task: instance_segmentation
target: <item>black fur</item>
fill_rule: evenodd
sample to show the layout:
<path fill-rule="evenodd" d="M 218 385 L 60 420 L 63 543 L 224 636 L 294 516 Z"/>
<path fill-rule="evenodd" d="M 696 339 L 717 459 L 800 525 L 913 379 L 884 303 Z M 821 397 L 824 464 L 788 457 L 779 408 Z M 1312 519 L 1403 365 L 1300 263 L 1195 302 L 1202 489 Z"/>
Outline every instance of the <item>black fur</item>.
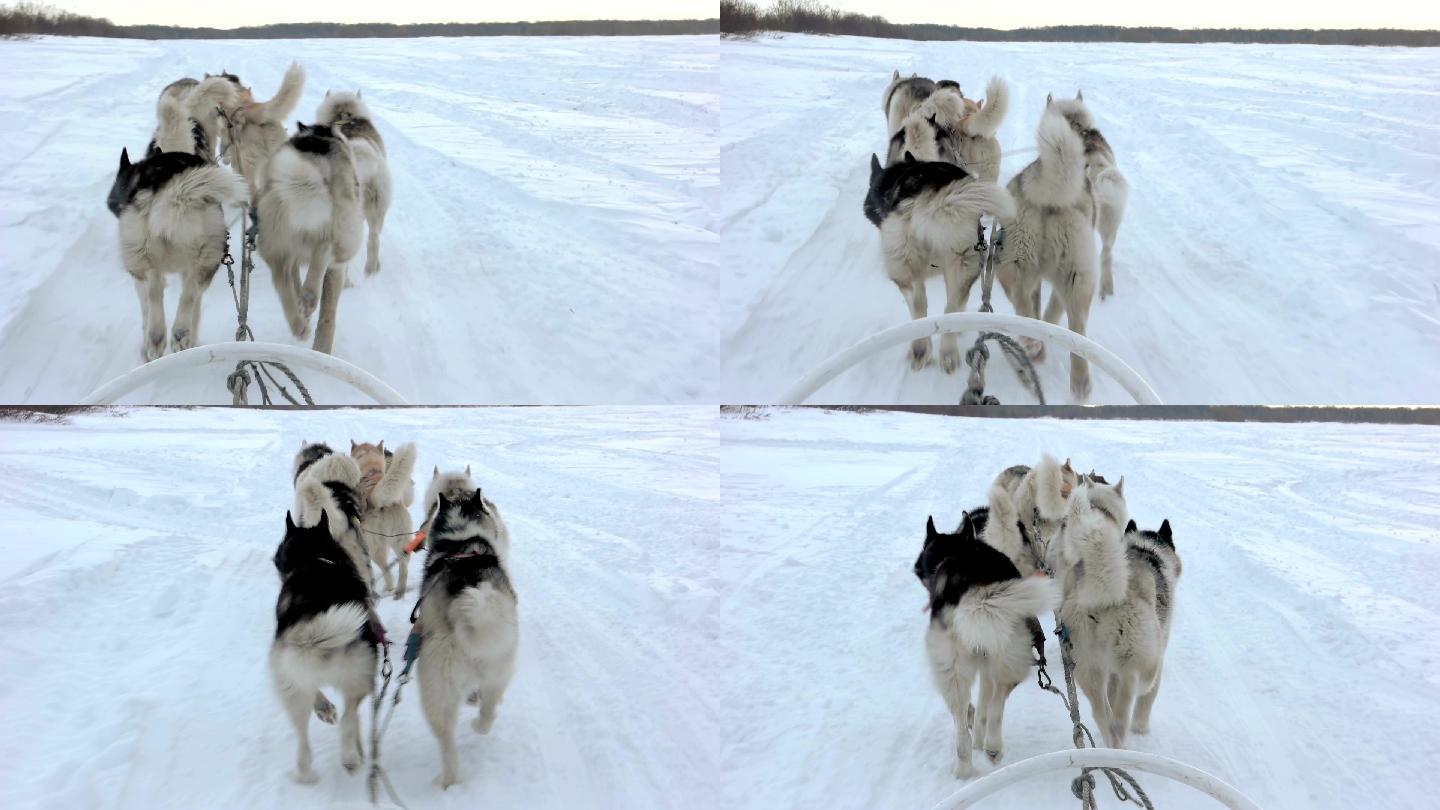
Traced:
<path fill-rule="evenodd" d="M 192 154 L 176 152 L 162 152 L 152 153 L 138 163 L 130 163 L 127 150 L 122 150 L 121 162 L 107 200 L 107 208 L 118 218 L 123 209 L 131 204 L 139 194 L 146 191 L 153 192 L 160 190 L 175 177 L 186 171 L 207 165 L 205 160 Z"/>
<path fill-rule="evenodd" d="M 970 588 L 1020 578 L 1020 572 L 1006 555 L 978 538 L 988 520 L 988 508 L 981 507 L 970 513 L 966 513 L 956 533 L 944 534 L 936 532 L 932 517 L 927 523 L 927 534 L 924 546 L 915 564 L 915 573 L 930 593 L 931 621 L 939 621 L 942 608 L 956 605 Z"/>
<path fill-rule="evenodd" d="M 199 121 L 191 118 L 192 128 L 192 137 L 194 145 L 194 153 L 201 156 L 210 154 L 210 148 L 207 134 Z"/>
<path fill-rule="evenodd" d="M 429 535 L 428 550 L 421 593 L 428 593 L 431 587 L 442 587 L 449 596 L 456 596 L 466 588 L 477 587 L 487 582 L 514 596 L 513 588 L 490 539 L 479 534 L 456 536 L 457 527 L 463 526 L 466 520 L 479 520 L 486 512 L 481 490 L 477 488 L 469 497 L 451 502 L 441 492 Z"/>
<path fill-rule="evenodd" d="M 936 83 L 937 89 L 949 87 L 953 87 L 958 91 L 960 90 L 960 86 L 958 82 L 954 80 L 941 80 Z"/>
<path fill-rule="evenodd" d="M 330 126 L 317 124 L 312 126 L 297 122 L 298 131 L 288 142 L 299 151 L 322 155 L 328 155 L 339 138 Z"/>
<path fill-rule="evenodd" d="M 351 525 L 359 525 L 362 513 L 361 497 L 357 489 L 338 481 L 324 481 L 324 486 L 329 489 L 341 511 L 347 518 Z"/>
<path fill-rule="evenodd" d="M 1172 597 L 1172 582 L 1165 572 L 1165 563 L 1155 551 L 1143 545 L 1129 544 L 1126 550 L 1128 562 L 1132 564 L 1147 564 L 1153 575 L 1155 584 L 1157 612 L 1162 622 L 1167 621 L 1171 611 Z M 1172 533 L 1167 518 L 1158 531 L 1139 530 L 1134 520 L 1130 521 L 1126 528 L 1126 535 L 1136 533 L 1160 545 L 1174 549 Z"/>
<path fill-rule="evenodd" d="M 296 469 L 294 477 L 294 482 L 312 465 L 324 457 L 332 454 L 333 450 L 324 443 L 313 443 L 302 448 L 300 455 L 301 460 Z"/>
<path fill-rule="evenodd" d="M 315 527 L 297 527 L 287 512 L 285 536 L 273 559 L 282 579 L 282 586 L 276 609 L 277 638 L 296 623 L 320 614 L 333 607 L 349 603 L 367 604 L 370 595 L 368 586 L 342 547 L 331 536 L 327 517 L 324 513 Z M 374 648 L 380 641 L 369 621 L 356 628 L 357 639 Z"/>
<path fill-rule="evenodd" d="M 864 205 L 864 211 L 867 218 L 878 228 L 885 218 L 897 209 L 901 203 L 926 191 L 937 189 L 962 180 L 969 176 L 965 170 L 953 164 L 936 161 L 916 161 L 910 153 L 906 151 L 904 160 L 882 168 L 876 155 L 872 155 L 870 186 Z"/>

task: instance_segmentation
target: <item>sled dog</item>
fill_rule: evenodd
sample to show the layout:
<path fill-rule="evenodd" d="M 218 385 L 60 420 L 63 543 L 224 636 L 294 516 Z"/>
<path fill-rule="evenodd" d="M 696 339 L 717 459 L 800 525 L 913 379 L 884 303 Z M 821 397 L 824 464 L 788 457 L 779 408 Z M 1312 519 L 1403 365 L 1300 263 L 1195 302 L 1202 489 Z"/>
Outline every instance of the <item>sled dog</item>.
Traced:
<path fill-rule="evenodd" d="M 1125 537 L 1127 545 L 1127 560 L 1132 570 L 1132 579 L 1138 579 L 1131 590 L 1139 595 L 1141 605 L 1145 607 L 1153 585 L 1153 607 L 1159 627 L 1159 659 L 1153 683 L 1140 685 L 1141 690 L 1134 709 L 1130 729 L 1136 733 L 1145 734 L 1149 732 L 1151 709 L 1158 693 L 1163 666 L 1163 659 L 1169 640 L 1172 621 L 1175 590 L 1182 570 L 1182 566 L 1174 545 L 1171 526 L 1166 519 L 1157 531 L 1139 530 L 1132 519 L 1127 526 Z M 1145 580 L 1146 573 L 1150 575 L 1153 582 Z"/>
<path fill-rule="evenodd" d="M 1059 617 L 1073 644 L 1076 683 L 1086 695 L 1105 744 L 1113 748 L 1124 747 L 1136 696 L 1156 689 L 1164 646 L 1155 597 L 1156 582 L 1148 563 L 1129 557 L 1126 530 L 1129 523 L 1123 491 L 1123 476 L 1113 487 L 1096 483 L 1086 477 L 1080 481 L 1070 499 L 1060 540 L 1058 578 L 1063 585 Z"/>
<path fill-rule="evenodd" d="M 437 508 L 429 535 L 417 624 L 422 639 L 417 665 L 422 708 L 441 749 L 442 769 L 436 781 L 443 788 L 459 782 L 458 761 L 454 740 L 457 711 L 462 698 L 480 710 L 471 727 L 481 735 L 489 732 L 514 670 L 518 640 L 517 598 L 508 574 L 509 535 L 497 507 L 477 489 L 455 502 L 441 492 L 437 494 Z"/>
<path fill-rule="evenodd" d="M 898 162 L 907 150 L 920 160 L 942 160 L 959 165 L 984 182 L 995 183 L 999 180 L 1001 148 L 996 134 L 1008 110 L 1008 87 L 1001 77 L 993 77 L 987 86 L 985 98 L 978 101 L 965 97 L 957 83 L 944 83 L 915 107 L 892 134 L 888 162 Z"/>
<path fill-rule="evenodd" d="M 465 499 L 478 488 L 472 479 L 471 469 L 468 464 L 463 472 L 451 472 L 441 473 L 436 465 L 433 471 L 432 478 L 425 497 L 425 516 L 420 529 L 428 534 L 438 507 L 439 496 L 443 494 L 452 503 Z"/>
<path fill-rule="evenodd" d="M 1082 202 L 1102 243 L 1100 258 L 1101 269 L 1099 295 L 1102 300 L 1114 293 L 1113 268 L 1113 247 L 1124 214 L 1129 192 L 1128 183 L 1117 167 L 1113 150 L 1095 125 L 1093 117 L 1084 103 L 1083 93 L 1078 90 L 1075 99 L 1058 101 L 1047 100 L 1083 139 L 1086 169 L 1086 194 Z M 1057 305 L 1052 295 L 1051 303 L 1047 308 L 1047 320 L 1055 320 L 1048 311 Z"/>
<path fill-rule="evenodd" d="M 327 515 L 333 538 L 346 553 L 356 570 L 363 573 L 369 582 L 370 560 L 360 530 L 364 507 L 359 487 L 362 472 L 351 456 L 335 453 L 327 444 L 302 442 L 293 463 L 294 501 L 293 514 L 301 527 L 316 525 L 322 514 Z"/>
<path fill-rule="evenodd" d="M 142 358 L 148 362 L 166 353 L 164 297 L 165 275 L 180 275 L 182 288 L 170 336 L 170 348 L 176 352 L 193 347 L 198 341 L 201 297 L 216 273 L 226 249 L 227 231 L 222 205 L 240 206 L 247 199 L 243 181 L 225 169 L 205 163 L 204 159 L 184 152 L 156 153 L 132 165 L 127 150 L 123 150 L 106 205 L 118 219 L 122 266 L 132 276 L 141 306 Z"/>
<path fill-rule="evenodd" d="M 303 66 L 293 62 L 284 75 L 280 87 L 270 101 L 255 102 L 247 89 L 245 97 L 230 116 L 230 128 L 223 133 L 221 158 L 247 179 L 252 192 L 252 197 L 257 197 L 266 176 L 266 168 L 270 159 L 289 137 L 284 123 L 299 102 L 306 76 Z"/>
<path fill-rule="evenodd" d="M 368 108 L 361 99 L 361 92 L 328 92 L 316 113 L 317 122 L 337 129 L 351 145 L 363 200 L 363 211 L 368 227 L 368 237 L 365 271 L 366 275 L 373 275 L 380 270 L 379 238 L 391 200 L 391 180 L 387 163 L 384 142 L 374 125 Z"/>
<path fill-rule="evenodd" d="M 413 530 L 409 507 L 414 503 L 414 485 L 411 479 L 416 456 L 416 446 L 412 443 L 405 444 L 392 454 L 385 449 L 383 440 L 378 445 L 351 441 L 350 453 L 361 472 L 358 488 L 362 504 L 361 535 L 368 555 L 373 562 L 380 566 L 386 591 L 394 590 L 394 599 L 402 599 L 407 589 L 409 557 L 403 550 L 411 538 Z M 393 580 L 388 564 L 388 558 L 393 552 L 398 570 L 398 584 Z"/>
<path fill-rule="evenodd" d="M 335 723 L 335 708 L 320 690 L 327 686 L 339 689 L 345 708 L 340 719 L 341 765 L 353 774 L 364 758 L 357 707 L 371 693 L 377 666 L 380 636 L 369 620 L 369 590 L 361 574 L 332 537 L 327 513 L 321 512 L 318 523 L 309 527 L 297 526 L 287 512 L 286 534 L 273 559 L 283 581 L 276 608 L 277 628 L 268 659 L 273 685 L 299 737 L 294 779 L 307 785 L 317 782 L 309 739 L 309 716 L 312 711 L 325 723 Z"/>
<path fill-rule="evenodd" d="M 880 231 L 886 275 L 897 285 L 909 308 L 912 319 L 924 318 L 929 313 L 924 280 L 937 270 L 944 275 L 946 290 L 946 313 L 961 311 L 980 272 L 979 262 L 966 258 L 975 253 L 976 223 L 984 212 L 1006 223 L 1016 212 L 1009 194 L 996 185 L 978 180 L 957 165 L 936 161 L 918 161 L 907 153 L 900 162 L 882 169 L 878 157 L 872 154 L 869 189 L 864 205 L 864 214 Z M 961 356 L 955 333 L 942 336 L 940 361 L 947 374 L 958 368 Z M 917 371 L 928 362 L 932 342 L 928 336 L 911 342 L 911 368 Z"/>
<path fill-rule="evenodd" d="M 895 69 L 882 97 L 882 110 L 886 116 L 888 134 L 893 135 L 901 126 L 906 117 L 923 101 L 937 90 L 937 82 L 914 74 L 907 78 L 902 78 L 898 70 Z"/>
<path fill-rule="evenodd" d="M 351 147 L 343 135 L 328 126 L 298 124 L 299 131 L 278 149 L 268 163 L 258 202 L 259 233 L 256 247 L 272 272 L 272 280 L 294 336 L 306 337 L 310 319 L 318 303 L 320 312 L 312 348 L 325 353 L 332 351 L 339 298 L 345 279 L 345 265 L 358 250 L 362 235 L 360 194 Z M 300 264 L 308 262 L 308 271 L 302 285 Z"/>
<path fill-rule="evenodd" d="M 1069 329 L 1084 336 L 1095 288 L 1096 254 L 1090 220 L 1083 207 L 1086 181 L 1083 140 L 1052 103 L 1043 114 L 1037 132 L 1040 155 L 1006 185 L 1016 204 L 1015 218 L 1004 224 L 1005 242 L 997 257 L 996 276 L 1017 314 L 1038 319 L 1041 282 L 1051 283 L 1056 321 L 1061 305 L 1067 314 Z M 1091 390 L 1088 362 L 1078 354 L 1071 354 L 1070 390 L 1076 401 L 1088 400 Z M 1020 338 L 1035 359 L 1043 359 L 1045 345 L 1027 338 Z"/>
<path fill-rule="evenodd" d="M 157 129 L 146 153 L 172 151 L 187 152 L 202 158 L 208 163 L 215 163 L 224 120 L 231 115 L 248 95 L 248 89 L 243 87 L 236 75 L 223 73 L 213 76 L 207 73 L 202 80 L 183 78 L 172 82 L 163 89 L 157 100 Z M 183 122 L 183 136 L 178 137 L 173 127 L 167 131 L 166 118 L 178 116 Z"/>
<path fill-rule="evenodd" d="M 1068 500 L 1078 479 L 1069 459 L 1062 464 L 1048 454 L 1043 454 L 1041 460 L 1033 467 L 1015 465 L 1001 472 L 993 482 L 987 498 L 991 513 L 1006 516 L 995 526 L 1006 527 L 1018 521 L 1027 529 L 1025 542 L 1010 532 L 996 532 L 986 538 L 988 542 L 1006 553 L 1024 574 L 1039 570 L 1054 571 L 1058 561 L 1054 556 L 1059 544 L 1054 542 L 1066 511 Z"/>
<path fill-rule="evenodd" d="M 1022 577 L 1006 555 L 979 540 L 977 522 L 987 519 L 983 512 L 975 517 L 966 512 L 955 534 L 938 534 L 932 517 L 927 520 L 926 539 L 913 570 L 929 594 L 929 624 L 925 640 L 933 678 L 953 718 L 956 735 L 956 776 L 969 779 L 974 773 L 971 757 L 973 747 L 983 749 L 994 763 L 1003 758 L 1002 724 L 1006 700 L 1015 687 L 1027 677 L 1033 662 L 1029 651 L 1033 644 L 1043 650 L 1043 636 L 1036 615 L 1053 609 L 1057 598 L 1053 581 L 1045 577 Z M 971 706 L 972 687 L 978 675 L 980 689 L 978 715 Z"/>

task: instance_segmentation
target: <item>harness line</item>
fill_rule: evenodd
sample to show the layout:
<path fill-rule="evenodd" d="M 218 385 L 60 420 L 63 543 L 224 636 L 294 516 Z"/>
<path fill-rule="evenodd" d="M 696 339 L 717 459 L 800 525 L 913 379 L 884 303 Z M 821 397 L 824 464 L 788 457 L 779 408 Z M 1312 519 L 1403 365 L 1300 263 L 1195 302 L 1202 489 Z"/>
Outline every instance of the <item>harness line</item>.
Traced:
<path fill-rule="evenodd" d="M 987 340 L 994 340 L 999 346 L 1022 383 L 1032 394 L 1040 405 L 1046 404 L 1040 381 L 1032 361 L 1021 345 L 1010 336 L 998 332 L 982 331 L 972 347 L 966 351 L 965 362 L 970 369 L 966 390 L 960 401 L 960 405 L 1000 405 L 999 400 L 992 395 L 985 395 L 985 366 L 989 358 L 989 349 L 984 345 Z M 975 246 L 975 251 L 984 253 L 981 276 L 981 313 L 994 312 L 991 301 L 994 278 L 994 261 L 1004 245 L 1004 231 L 997 222 L 992 222 L 989 245 L 984 238 L 983 225 L 976 223 L 981 229 L 981 235 Z"/>

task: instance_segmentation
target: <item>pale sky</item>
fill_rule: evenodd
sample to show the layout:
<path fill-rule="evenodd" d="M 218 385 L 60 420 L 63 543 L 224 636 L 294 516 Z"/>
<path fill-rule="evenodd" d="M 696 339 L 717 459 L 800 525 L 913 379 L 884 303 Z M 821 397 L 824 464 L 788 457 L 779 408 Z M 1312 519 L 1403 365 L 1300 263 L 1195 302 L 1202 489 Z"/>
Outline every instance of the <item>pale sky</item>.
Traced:
<path fill-rule="evenodd" d="M 1099 24 L 1188 28 L 1385 28 L 1440 29 L 1440 2 L 1419 0 L 1352 0 L 1348 2 L 1276 2 L 1269 0 L 1210 0 L 1182 3 L 1147 0 L 1025 0 L 1021 2 L 936 2 L 932 0 L 824 0 L 833 7 L 883 17 L 895 23 L 931 23 L 1008 29 L 1031 26 L 1075 24 Z"/>
<path fill-rule="evenodd" d="M 76 13 L 107 18 L 118 24 L 164 24 L 182 26 L 225 28 L 286 22 L 392 23 L 489 22 L 603 19 L 705 19 L 718 17 L 718 0 L 492 0 L 461 2 L 454 0 L 393 0 L 385 4 L 342 0 L 220 0 L 180 3 L 155 0 L 50 0 L 53 5 Z"/>

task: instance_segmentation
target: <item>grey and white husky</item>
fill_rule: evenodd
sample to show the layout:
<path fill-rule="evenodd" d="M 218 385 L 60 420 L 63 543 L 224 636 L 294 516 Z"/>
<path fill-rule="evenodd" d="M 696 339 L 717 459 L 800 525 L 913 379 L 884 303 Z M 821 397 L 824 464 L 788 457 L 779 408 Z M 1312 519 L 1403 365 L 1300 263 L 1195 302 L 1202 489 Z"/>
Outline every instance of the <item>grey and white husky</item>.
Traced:
<path fill-rule="evenodd" d="M 1071 496 L 1061 537 L 1059 578 L 1063 585 L 1059 616 L 1073 643 L 1076 683 L 1086 695 L 1106 746 L 1124 748 L 1138 696 L 1144 696 L 1141 727 L 1148 728 L 1149 713 L 1158 685 L 1168 635 L 1171 598 L 1180 566 L 1171 542 L 1167 548 L 1158 531 L 1152 538 L 1131 529 L 1124 494 L 1124 477 L 1111 487 L 1083 477 Z"/>
<path fill-rule="evenodd" d="M 892 135 L 901 127 L 902 123 L 911 112 L 937 89 L 937 83 L 933 80 L 913 74 L 907 78 L 902 78 L 898 70 L 895 69 L 882 97 L 882 111 L 886 114 L 887 126 L 887 134 Z"/>
<path fill-rule="evenodd" d="M 977 101 L 965 97 L 959 85 L 953 82 L 943 82 L 911 111 L 891 135 L 888 163 L 897 162 L 907 150 L 920 160 L 942 160 L 960 165 L 977 178 L 990 183 L 998 182 L 1001 159 L 1001 147 L 997 137 L 998 130 L 1008 110 L 1008 87 L 1001 77 L 992 77 L 986 88 L 986 97 Z"/>
<path fill-rule="evenodd" d="M 1085 201 L 1087 181 L 1083 140 L 1055 104 L 1048 104 L 1037 130 L 1039 156 L 1008 183 L 1007 188 L 1016 203 L 1014 221 L 1004 222 L 1005 244 L 998 257 L 996 276 L 1018 315 L 1039 319 L 1042 281 L 1051 284 L 1054 321 L 1063 307 L 1071 330 L 1084 336 L 1095 291 L 1097 257 Z M 1085 401 L 1091 394 L 1089 364 L 1081 355 L 1071 354 L 1070 389 L 1075 401 Z M 1022 337 L 1032 357 L 1043 360 L 1045 344 Z"/>
<path fill-rule="evenodd" d="M 1101 240 L 1099 296 L 1102 300 L 1114 293 L 1113 266 L 1113 248 L 1124 213 L 1129 193 L 1128 183 L 1117 167 L 1114 154 L 1108 142 L 1095 126 L 1094 119 L 1084 101 L 1082 92 L 1078 91 L 1074 100 L 1053 101 L 1047 97 L 1047 102 L 1062 115 L 1083 140 L 1086 167 L 1087 193 L 1082 201 Z M 1050 309 L 1058 305 L 1053 296 L 1047 310 L 1046 319 L 1054 322 Z"/>
<path fill-rule="evenodd" d="M 1070 496 L 1077 481 L 1077 475 L 1068 459 L 1062 464 L 1049 454 L 1043 454 L 1041 460 L 1033 467 L 1017 465 L 1008 468 L 997 475 L 988 493 L 989 513 L 1001 518 L 990 523 L 984 539 L 993 546 L 1006 553 L 1023 573 L 1031 573 L 1038 570 L 1053 571 L 1058 563 L 1055 555 L 1060 545 L 1054 541 L 1060 530 Z M 1014 529 L 1016 522 L 1026 527 L 1023 534 Z"/>
<path fill-rule="evenodd" d="M 1016 213 L 1010 194 L 992 183 L 986 183 L 950 162 L 916 160 L 908 152 L 900 162 L 882 168 L 877 156 L 872 155 L 869 190 L 863 207 L 865 215 L 879 230 L 886 274 L 903 295 L 913 320 L 928 316 L 925 279 L 935 273 L 943 274 L 946 288 L 946 313 L 961 311 L 980 272 L 979 262 L 967 259 L 975 254 L 976 224 L 982 214 L 992 214 L 1005 223 Z M 947 374 L 958 368 L 961 357 L 955 333 L 942 336 L 940 361 Z M 929 359 L 931 343 L 929 336 L 912 341 L 910 353 L 912 370 L 921 369 Z"/>
<path fill-rule="evenodd" d="M 207 73 L 204 79 L 183 78 L 166 85 L 157 100 L 157 129 L 146 152 L 187 152 L 202 158 L 208 163 L 215 163 L 224 122 L 242 102 L 248 93 L 235 75 L 223 72 L 215 77 Z M 178 128 L 171 122 L 178 118 L 184 125 Z"/>
<path fill-rule="evenodd" d="M 926 539 L 913 571 L 929 593 L 929 624 L 926 635 L 926 647 L 934 682 L 954 719 L 957 759 L 955 775 L 965 779 L 973 775 L 972 749 L 984 749 L 993 763 L 1003 759 L 1002 727 L 1005 704 L 1014 687 L 1027 678 L 1033 662 L 1030 652 L 1033 646 L 1043 650 L 1044 638 L 1036 615 L 1053 610 L 1058 597 L 1053 579 L 1044 576 L 1023 577 L 1006 555 L 979 539 L 991 519 L 983 508 L 964 515 L 956 534 L 937 533 L 932 517 L 927 520 Z M 972 689 L 978 676 L 980 692 L 978 716 L 971 707 Z"/>
<path fill-rule="evenodd" d="M 368 227 L 368 238 L 365 271 L 366 275 L 372 275 L 380 271 L 379 238 L 392 197 L 391 182 L 383 139 L 374 125 L 370 111 L 361 98 L 361 92 L 327 92 L 316 114 L 317 123 L 334 127 L 348 140 L 352 148 L 363 201 L 363 211 Z"/>
<path fill-rule="evenodd" d="M 155 360 L 166 352 L 164 296 L 165 276 L 172 274 L 181 277 L 181 294 L 170 336 L 170 346 L 175 352 L 193 347 L 198 339 L 201 300 L 225 254 L 228 233 L 223 207 L 243 205 L 247 196 L 243 181 L 227 170 L 207 163 L 203 158 L 187 152 L 155 152 L 135 164 L 130 161 L 127 150 L 123 150 L 106 205 L 118 220 L 123 268 L 132 276 L 140 303 L 142 327 L 141 355 L 145 361 Z"/>
<path fill-rule="evenodd" d="M 298 525 L 305 527 L 316 525 L 324 515 L 334 540 L 345 552 L 358 571 L 369 572 L 371 561 L 361 537 L 360 528 L 364 509 L 359 487 L 361 472 L 355 460 L 347 455 L 335 452 L 325 443 L 308 443 L 303 440 L 293 462 L 294 502 L 293 512 Z"/>
<path fill-rule="evenodd" d="M 428 547 L 417 626 L 421 636 L 418 678 L 423 712 L 440 746 L 442 769 L 436 781 L 442 788 L 459 782 L 458 757 L 454 740 L 458 709 L 461 699 L 480 708 L 471 726 L 480 734 L 489 733 L 514 671 L 518 644 L 517 596 L 507 570 L 511 539 L 496 505 L 477 489 L 454 502 L 442 491 L 436 494 L 436 510 L 427 539 Z"/>
<path fill-rule="evenodd" d="M 345 281 L 345 265 L 359 249 L 363 231 L 360 191 L 352 149 L 347 139 L 330 126 L 300 124 L 299 131 L 278 149 L 267 164 L 258 203 L 259 232 L 256 247 L 271 270 L 274 285 L 293 335 L 304 338 L 309 332 L 309 321 L 318 304 L 320 311 L 313 344 L 315 351 L 332 351 L 339 297 Z M 300 265 L 309 265 L 302 285 Z"/>
<path fill-rule="evenodd" d="M 289 137 L 285 122 L 296 106 L 303 90 L 306 76 L 303 67 L 297 63 L 292 63 L 287 70 L 275 95 L 266 102 L 255 102 L 247 89 L 238 106 L 230 116 L 231 127 L 223 131 L 221 159 L 247 179 L 253 196 L 257 196 L 263 184 L 268 161 Z"/>
<path fill-rule="evenodd" d="M 277 628 L 268 659 L 273 685 L 299 737 L 294 779 L 307 784 L 319 781 L 313 769 L 308 727 L 312 710 L 325 723 L 335 723 L 335 707 L 320 691 L 324 686 L 339 689 L 345 710 L 340 720 L 340 751 L 343 768 L 353 773 L 364 759 L 357 707 L 373 688 L 380 638 L 377 627 L 370 622 L 369 589 L 362 575 L 332 537 L 328 516 L 322 511 L 318 523 L 309 527 L 297 526 L 287 512 L 286 534 L 273 560 L 283 581 L 276 608 Z"/>

